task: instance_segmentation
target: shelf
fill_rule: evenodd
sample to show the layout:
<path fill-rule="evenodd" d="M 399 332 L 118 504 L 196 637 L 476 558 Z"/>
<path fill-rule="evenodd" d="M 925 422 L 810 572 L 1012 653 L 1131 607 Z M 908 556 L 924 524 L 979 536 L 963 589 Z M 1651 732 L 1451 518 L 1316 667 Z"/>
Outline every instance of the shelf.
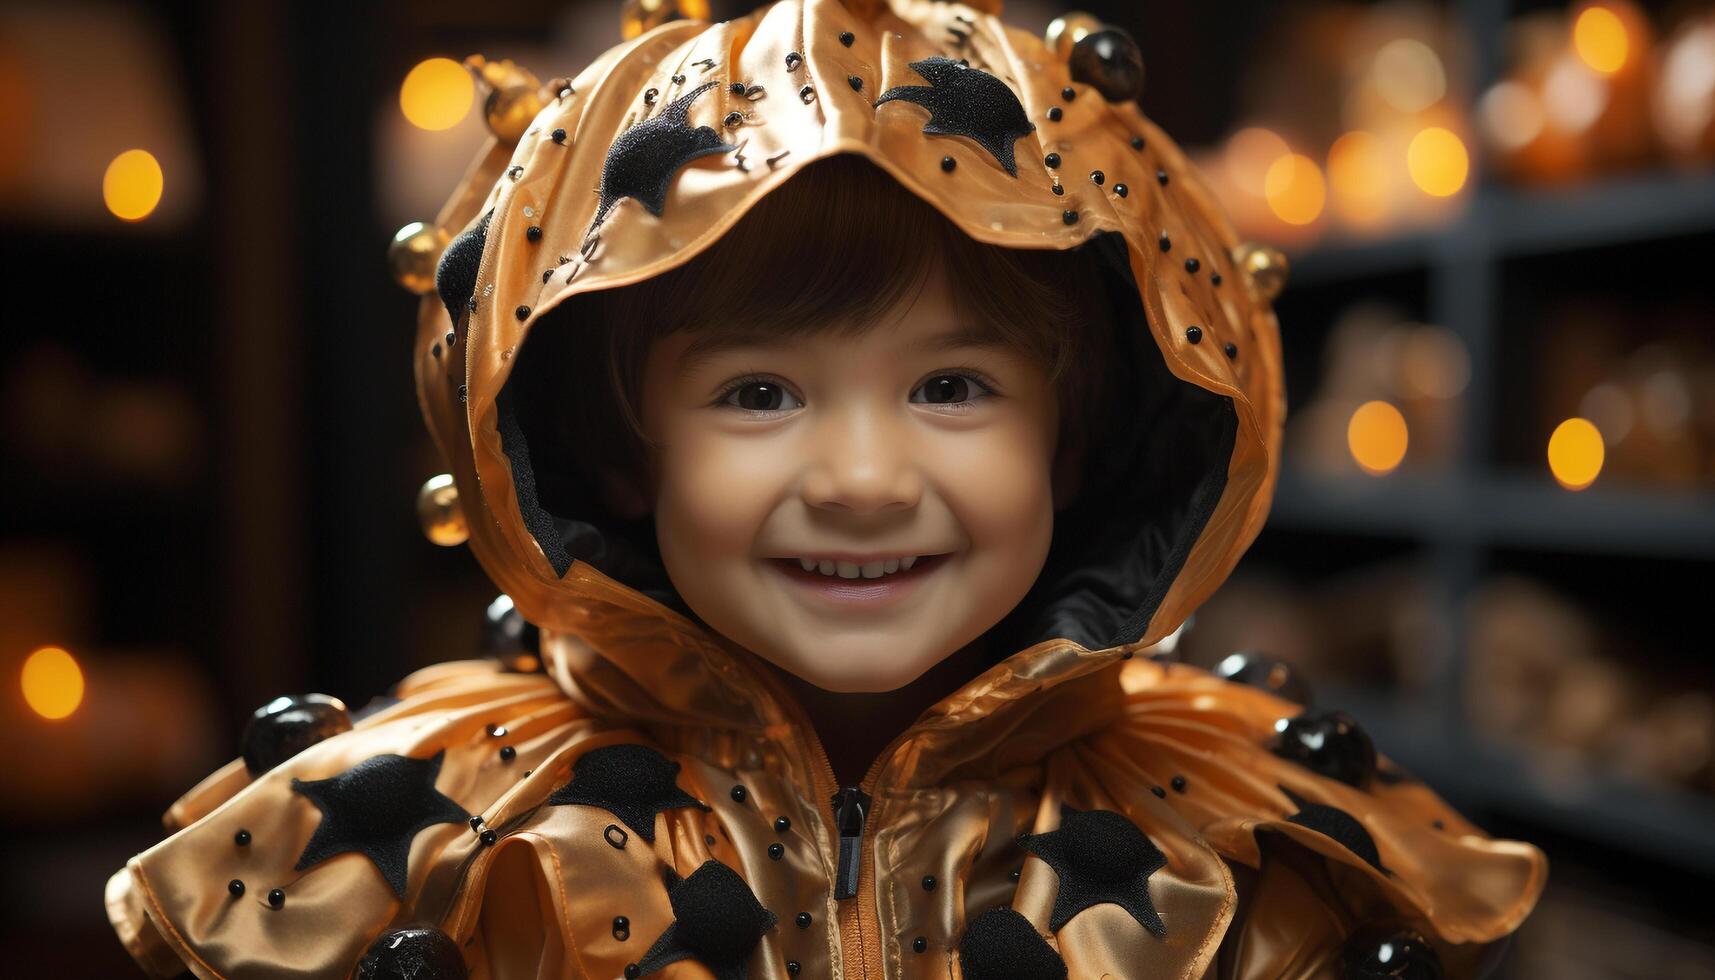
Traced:
<path fill-rule="evenodd" d="M 1467 262 L 1487 256 L 1511 258 L 1715 231 L 1715 173 L 1700 172 L 1687 174 L 1667 173 L 1608 178 L 1576 186 L 1542 189 L 1490 186 L 1479 189 L 1460 214 L 1443 225 L 1370 240 L 1344 238 L 1328 240 L 1294 257 L 1291 285 L 1325 285 L 1431 265 Z"/>
<path fill-rule="evenodd" d="M 1443 720 L 1419 707 L 1395 704 L 1384 695 L 1317 684 L 1318 706 L 1343 709 L 1357 718 L 1384 752 L 1460 809 L 1482 810 L 1502 814 L 1624 852 L 1648 857 L 1707 878 L 1715 875 L 1715 798 L 1671 787 L 1634 780 L 1585 766 L 1558 772 L 1524 751 L 1468 737 L 1447 738 Z"/>
<path fill-rule="evenodd" d="M 1565 552 L 1652 556 L 1715 560 L 1715 494 L 1674 494 L 1622 488 L 1568 492 L 1542 480 L 1505 476 L 1462 481 L 1446 475 L 1395 474 L 1381 478 L 1319 478 L 1288 470 L 1281 475 L 1269 523 L 1284 529 L 1415 537 L 1435 541 L 1463 540 L 1474 544 L 1538 548 Z"/>

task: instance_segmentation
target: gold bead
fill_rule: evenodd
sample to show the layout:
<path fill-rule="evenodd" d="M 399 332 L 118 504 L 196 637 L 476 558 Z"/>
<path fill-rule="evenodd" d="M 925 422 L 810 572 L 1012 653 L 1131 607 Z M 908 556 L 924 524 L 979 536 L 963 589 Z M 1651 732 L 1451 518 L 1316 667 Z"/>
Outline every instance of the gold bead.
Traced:
<path fill-rule="evenodd" d="M 469 536 L 468 526 L 460 504 L 458 490 L 450 473 L 433 476 L 424 483 L 418 494 L 417 505 L 418 514 L 424 534 L 434 544 L 451 547 L 465 543 Z"/>
<path fill-rule="evenodd" d="M 419 295 L 427 294 L 435 288 L 435 274 L 439 260 L 450 239 L 445 231 L 421 222 L 413 222 L 399 229 L 388 249 L 389 267 L 396 281 L 405 288 Z"/>
<path fill-rule="evenodd" d="M 464 65 L 489 91 L 484 105 L 485 117 L 491 131 L 504 143 L 516 143 L 544 106 L 540 83 L 532 73 L 507 59 L 491 63 L 478 54 L 465 58 Z"/>
<path fill-rule="evenodd" d="M 1234 250 L 1234 261 L 1247 276 L 1255 292 L 1270 303 L 1284 290 L 1290 271 L 1288 260 L 1278 249 L 1259 243 L 1244 243 Z"/>
<path fill-rule="evenodd" d="M 1048 26 L 1045 32 L 1045 42 L 1050 50 L 1063 61 L 1068 59 L 1075 44 L 1085 36 L 1103 29 L 1103 23 L 1092 14 L 1080 11 L 1073 11 L 1054 19 Z"/>

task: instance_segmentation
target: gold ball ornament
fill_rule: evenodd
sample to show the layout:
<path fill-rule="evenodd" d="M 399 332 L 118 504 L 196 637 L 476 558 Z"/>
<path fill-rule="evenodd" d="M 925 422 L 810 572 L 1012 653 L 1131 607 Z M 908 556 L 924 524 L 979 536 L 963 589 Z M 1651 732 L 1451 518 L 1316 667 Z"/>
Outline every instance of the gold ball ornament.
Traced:
<path fill-rule="evenodd" d="M 436 269 L 440 258 L 450 239 L 445 231 L 422 222 L 413 222 L 401 228 L 394 236 L 388 251 L 389 267 L 396 281 L 407 290 L 419 295 L 424 295 L 434 290 Z"/>
<path fill-rule="evenodd" d="M 451 474 L 439 474 L 426 481 L 419 492 L 417 502 L 418 515 L 425 536 L 436 545 L 452 547 L 465 543 L 469 536 L 468 525 L 460 503 L 458 491 Z"/>
<path fill-rule="evenodd" d="M 485 118 L 492 133 L 503 142 L 516 143 L 545 105 L 540 83 L 532 73 L 507 59 L 491 63 L 478 54 L 465 58 L 464 65 L 489 91 L 484 104 Z"/>
<path fill-rule="evenodd" d="M 1063 61 L 1069 59 L 1076 44 L 1086 36 L 1103 30 L 1103 22 L 1094 15 L 1080 11 L 1073 11 L 1056 18 L 1048 24 L 1044 36 L 1046 45 Z"/>
<path fill-rule="evenodd" d="M 710 0 L 626 0 L 621 11 L 621 33 L 624 40 L 630 40 L 662 24 L 679 19 L 710 20 Z"/>
<path fill-rule="evenodd" d="M 1284 254 L 1270 246 L 1258 243 L 1243 243 L 1234 250 L 1235 264 L 1245 273 L 1255 292 L 1265 300 L 1271 302 L 1283 291 L 1289 276 L 1290 266 Z"/>

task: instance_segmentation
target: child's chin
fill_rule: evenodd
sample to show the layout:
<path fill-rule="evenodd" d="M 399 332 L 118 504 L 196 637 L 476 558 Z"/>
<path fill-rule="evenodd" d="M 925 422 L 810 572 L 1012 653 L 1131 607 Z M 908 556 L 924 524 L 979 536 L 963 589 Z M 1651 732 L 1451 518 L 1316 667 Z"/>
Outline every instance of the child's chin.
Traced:
<path fill-rule="evenodd" d="M 801 662 L 785 668 L 805 681 L 825 691 L 844 694 L 885 693 L 903 688 L 922 675 L 922 671 L 910 666 L 897 663 L 877 664 L 873 646 L 865 655 L 848 657 L 830 656 L 823 648 L 819 650 L 819 662 L 811 664 Z"/>

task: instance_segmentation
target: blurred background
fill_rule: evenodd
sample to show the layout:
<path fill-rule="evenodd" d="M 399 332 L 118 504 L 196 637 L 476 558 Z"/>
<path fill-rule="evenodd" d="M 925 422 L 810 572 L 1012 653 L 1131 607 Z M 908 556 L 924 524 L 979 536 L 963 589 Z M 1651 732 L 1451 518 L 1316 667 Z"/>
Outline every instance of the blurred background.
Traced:
<path fill-rule="evenodd" d="M 1387 752 L 1491 833 L 1534 841 L 1551 855 L 1550 888 L 1502 967 L 1506 978 L 1715 977 L 1715 674 L 1707 623 L 1715 543 L 1715 0 L 1082 3 L 1082 9 L 1135 35 L 1148 70 L 1142 108 L 1193 153 L 1243 234 L 1283 249 L 1294 271 L 1278 302 L 1291 407 L 1284 470 L 1270 524 L 1232 580 L 1175 639 L 1177 656 L 1213 668 L 1234 651 L 1262 651 L 1299 667 L 1321 705 L 1352 711 Z M 426 541 L 413 500 L 439 464 L 419 419 L 409 369 L 415 298 L 391 281 L 387 246 L 402 225 L 432 217 L 487 134 L 480 92 L 458 62 L 473 53 L 568 77 L 620 38 L 620 3 L 403 0 L 329 7 L 280 1 L 7 2 L 0 6 L 0 212 L 7 306 L 0 342 L 0 760 L 0 865 L 13 911 L 0 926 L 7 973 L 135 976 L 100 909 L 104 878 L 159 837 L 162 810 L 235 753 L 248 712 L 279 693 L 320 690 L 359 707 L 416 666 L 473 655 L 492 590 L 466 551 Z M 1007 22 L 1039 33 L 1068 7 L 1014 0 Z"/>

